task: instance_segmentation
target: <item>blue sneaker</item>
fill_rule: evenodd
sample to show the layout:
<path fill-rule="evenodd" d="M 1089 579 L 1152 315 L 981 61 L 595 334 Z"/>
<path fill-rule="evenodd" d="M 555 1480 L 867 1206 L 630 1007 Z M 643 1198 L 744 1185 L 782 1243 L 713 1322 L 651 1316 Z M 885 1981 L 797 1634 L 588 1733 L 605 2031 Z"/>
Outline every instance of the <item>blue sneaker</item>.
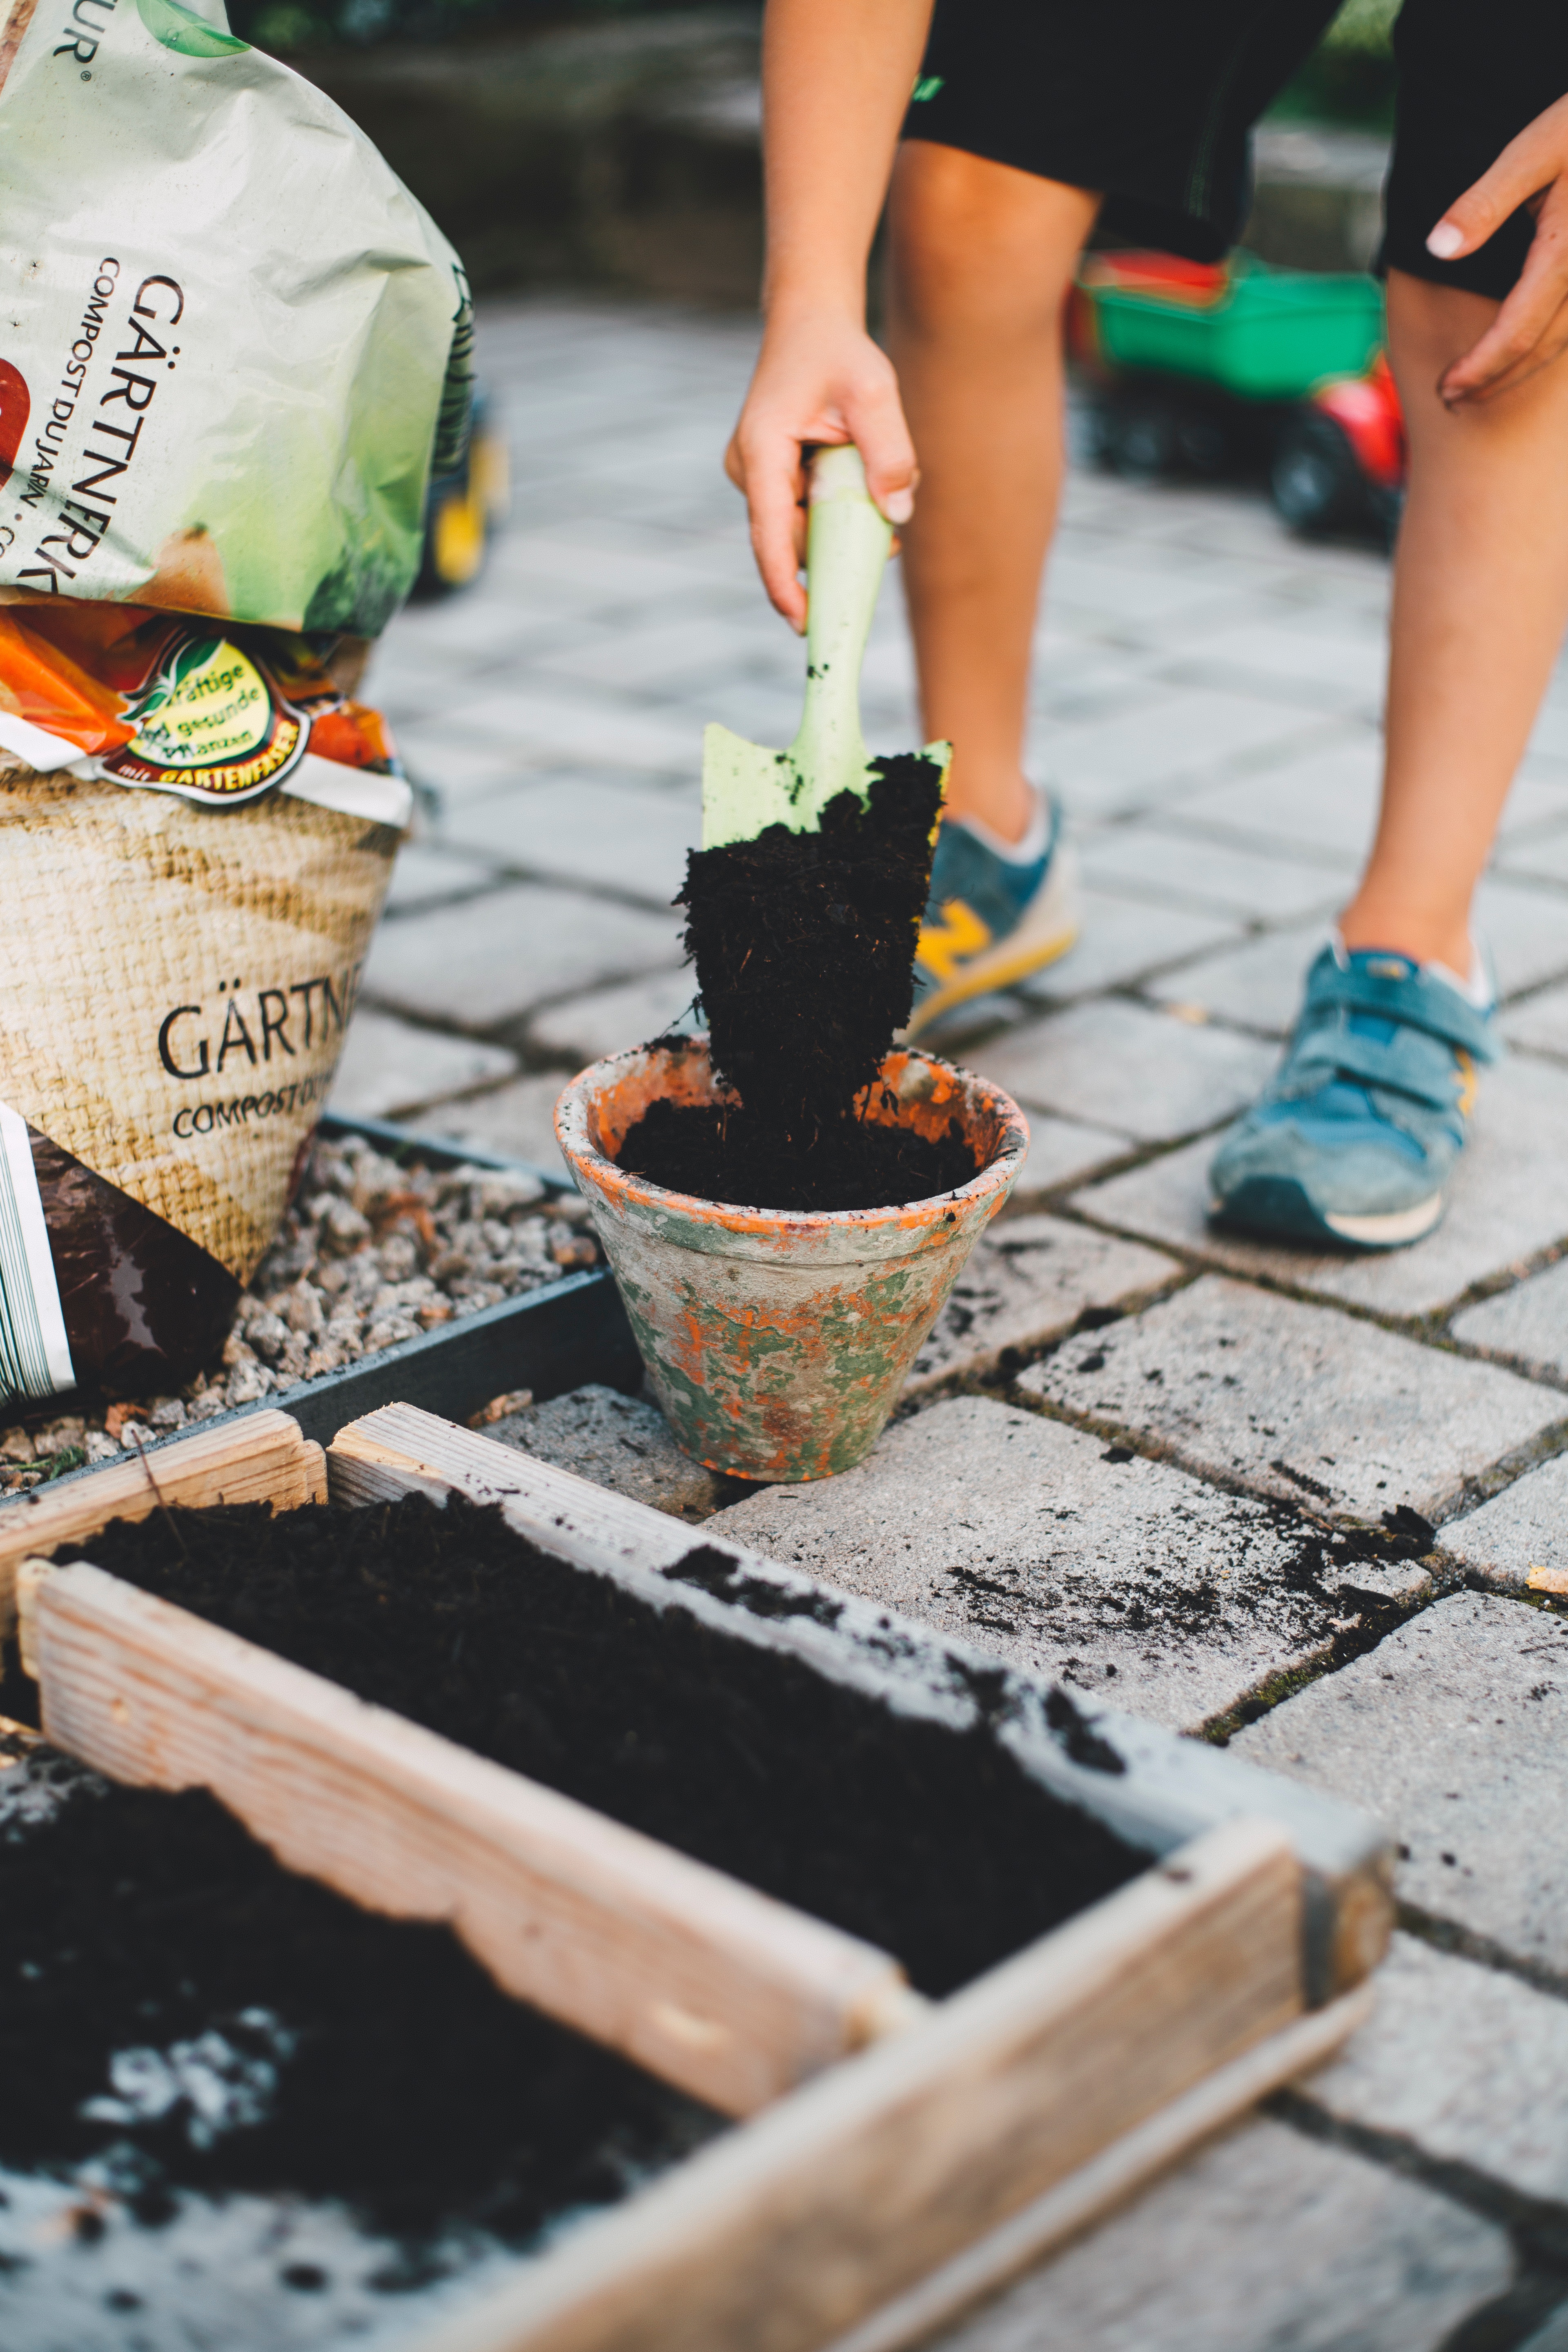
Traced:
<path fill-rule="evenodd" d="M 1330 948 L 1319 956 L 1309 973 L 1303 1011 L 1283 1064 L 1258 1102 L 1227 1134 L 1210 1166 L 1211 1216 L 1224 1225 L 1300 1243 L 1387 1249 L 1411 1244 L 1434 1229 L 1443 1213 L 1445 1186 L 1465 1141 L 1477 1088 L 1477 1066 L 1500 1057 L 1491 1011 L 1479 1009 L 1455 987 L 1400 953 Z"/>
<path fill-rule="evenodd" d="M 1078 937 L 1073 854 L 1062 841 L 1061 808 L 1054 800 L 1049 804 L 1044 852 L 1027 864 L 1001 857 L 959 822 L 943 821 L 937 838 L 929 898 L 917 945 L 913 1009 L 903 1036 L 911 1039 L 941 1014 L 971 997 L 1014 984 L 1067 952 Z"/>

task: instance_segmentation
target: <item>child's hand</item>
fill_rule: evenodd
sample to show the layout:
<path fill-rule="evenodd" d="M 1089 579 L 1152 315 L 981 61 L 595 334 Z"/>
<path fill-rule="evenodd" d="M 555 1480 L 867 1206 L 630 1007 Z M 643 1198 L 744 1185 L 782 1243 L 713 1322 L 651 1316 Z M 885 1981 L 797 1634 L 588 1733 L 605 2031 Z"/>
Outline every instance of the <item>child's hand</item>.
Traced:
<path fill-rule="evenodd" d="M 910 520 L 919 472 L 891 363 L 855 319 L 839 310 L 807 312 L 781 307 L 771 312 L 761 354 L 742 415 L 725 455 L 725 470 L 748 500 L 753 551 L 764 586 L 774 607 L 801 633 L 805 627 L 806 594 L 797 576 L 804 560 L 805 530 L 804 449 L 853 441 L 862 454 L 872 499 L 895 527 Z"/>
<path fill-rule="evenodd" d="M 1507 146 L 1491 168 L 1450 207 L 1427 238 L 1428 248 L 1440 259 L 1451 260 L 1475 251 L 1523 204 L 1534 213 L 1537 226 L 1522 274 L 1485 336 L 1440 379 L 1439 394 L 1450 407 L 1493 398 L 1558 358 L 1568 346 L 1568 100 L 1567 96 L 1534 120 Z"/>

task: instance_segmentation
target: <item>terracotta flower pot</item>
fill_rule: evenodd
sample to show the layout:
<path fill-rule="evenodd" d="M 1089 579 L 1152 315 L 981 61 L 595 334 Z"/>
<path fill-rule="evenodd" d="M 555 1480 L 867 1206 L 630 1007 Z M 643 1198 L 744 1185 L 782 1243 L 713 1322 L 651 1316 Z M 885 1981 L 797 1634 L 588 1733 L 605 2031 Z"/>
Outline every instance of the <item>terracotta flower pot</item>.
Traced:
<path fill-rule="evenodd" d="M 658 1045 L 595 1062 L 566 1087 L 556 1108 L 555 1132 L 605 1248 L 656 1393 L 679 1444 L 709 1467 L 745 1478 L 798 1482 L 847 1470 L 866 1454 L 887 1422 L 909 1369 L 984 1226 L 1005 1202 L 1027 1152 L 1028 1129 L 1013 1100 L 988 1081 L 915 1050 L 897 1050 L 886 1060 L 869 1116 L 937 1137 L 955 1117 L 973 1146 L 979 1172 L 960 1189 L 892 1209 L 796 1213 L 719 1202 L 669 1191 L 619 1168 L 615 1157 L 626 1133 L 655 1098 L 701 1105 L 718 1097 L 704 1037 L 678 1049 Z"/>

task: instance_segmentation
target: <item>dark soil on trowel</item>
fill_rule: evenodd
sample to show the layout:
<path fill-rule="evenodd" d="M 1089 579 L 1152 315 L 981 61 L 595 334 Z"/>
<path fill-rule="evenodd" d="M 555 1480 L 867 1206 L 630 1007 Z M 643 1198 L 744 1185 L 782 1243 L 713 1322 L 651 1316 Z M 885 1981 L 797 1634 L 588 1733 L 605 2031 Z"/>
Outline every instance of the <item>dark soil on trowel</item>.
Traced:
<path fill-rule="evenodd" d="M 1146 1860 L 1029 1779 L 984 1720 L 966 1732 L 903 1714 L 783 1655 L 709 1628 L 679 1603 L 683 1582 L 765 1613 L 808 1612 L 832 1622 L 840 1606 L 829 1598 L 737 1591 L 729 1558 L 700 1546 L 672 1570 L 671 1605 L 656 1608 L 604 1578 L 542 1554 L 507 1527 L 499 1510 L 416 1497 L 367 1508 L 307 1507 L 271 1517 L 263 1504 L 170 1513 L 112 1527 L 76 1550 L 105 1569 L 896 1954 L 921 1990 L 942 1995 L 1135 1875 Z"/>
<path fill-rule="evenodd" d="M 287 1872 L 209 1795 L 117 1789 L 83 1773 L 46 1816 L 0 1822 L 0 2162 L 21 2171 L 71 2168 L 94 2157 L 137 2218 L 153 2226 L 173 2217 L 172 2189 L 248 2190 L 344 2200 L 366 2225 L 413 2242 L 463 2224 L 518 2243 L 574 2206 L 618 2200 L 632 2172 L 679 2158 L 716 2119 L 612 2053 L 502 1994 L 447 1928 L 374 1916 L 318 1884 Z"/>
<path fill-rule="evenodd" d="M 877 761 L 868 806 L 847 790 L 826 804 L 819 833 L 796 834 L 774 824 L 752 841 L 689 853 L 686 885 L 676 903 L 688 907 L 685 945 L 695 964 L 715 1072 L 740 1102 L 699 1108 L 658 1102 L 623 1140 L 618 1164 L 667 1188 L 715 1200 L 794 1213 L 870 1209 L 932 1197 L 971 1181 L 977 1166 L 956 1120 L 938 1140 L 856 1117 L 856 1101 L 872 1084 L 911 1009 L 913 956 L 928 885 L 942 772 L 921 753 Z"/>

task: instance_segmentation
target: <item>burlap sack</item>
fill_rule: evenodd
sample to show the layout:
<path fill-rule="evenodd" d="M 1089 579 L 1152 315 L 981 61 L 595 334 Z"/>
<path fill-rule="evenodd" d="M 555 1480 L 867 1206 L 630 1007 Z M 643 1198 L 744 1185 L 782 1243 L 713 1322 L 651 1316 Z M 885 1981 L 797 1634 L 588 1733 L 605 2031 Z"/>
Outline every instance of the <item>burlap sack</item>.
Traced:
<path fill-rule="evenodd" d="M 0 893 L 9 912 L 0 935 L 0 1100 L 34 1132 L 33 1154 L 53 1244 L 74 1380 L 110 1376 L 125 1388 L 194 1368 L 274 1233 L 331 1084 L 399 838 L 396 829 L 284 793 L 217 812 L 169 794 L 34 772 L 0 754 Z M 15 1150 L 0 1148 L 0 1379 L 16 1394 L 43 1395 L 60 1386 L 58 1336 L 50 1365 L 48 1266 L 37 1264 L 37 1218 Z M 114 1226 L 131 1260 L 158 1259 L 180 1291 L 171 1310 L 156 1268 L 139 1286 L 159 1297 L 141 1317 L 132 1294 L 105 1328 L 117 1279 L 99 1244 L 72 1245 L 68 1211 L 90 1192 L 98 1228 Z M 129 1219 L 83 1179 L 66 1183 L 60 1153 L 161 1223 Z M 215 1283 L 174 1240 L 180 1235 L 224 1271 Z M 170 1338 L 188 1295 L 195 1318 L 186 1343 Z M 370 797 L 394 780 L 370 775 L 344 779 Z M 31 1265 L 31 1303 L 14 1261 Z M 120 1293 L 139 1288 L 121 1268 Z M 36 1223 L 31 1258 L 23 1226 Z"/>

